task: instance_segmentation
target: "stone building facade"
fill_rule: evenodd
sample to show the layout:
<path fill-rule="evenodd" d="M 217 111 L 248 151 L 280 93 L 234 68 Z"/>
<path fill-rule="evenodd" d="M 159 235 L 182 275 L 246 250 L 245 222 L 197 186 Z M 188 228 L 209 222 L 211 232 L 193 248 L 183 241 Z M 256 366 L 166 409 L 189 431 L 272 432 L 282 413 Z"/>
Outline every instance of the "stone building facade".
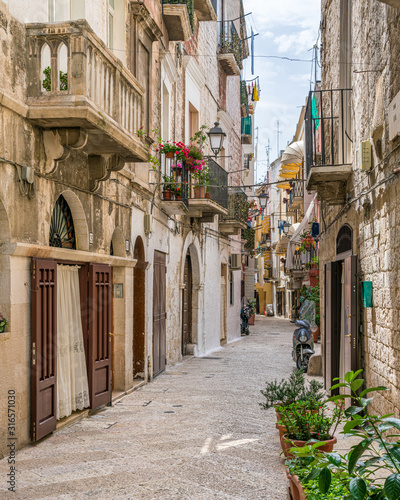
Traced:
<path fill-rule="evenodd" d="M 399 73 L 399 46 L 400 13 L 398 2 L 365 1 L 357 0 L 327 1 L 322 1 L 321 46 L 322 78 L 321 91 L 310 95 L 309 103 L 315 102 L 314 112 L 309 108 L 305 121 L 308 128 L 307 189 L 317 191 L 321 204 L 320 264 L 323 347 L 325 354 L 325 373 L 327 388 L 334 376 L 341 376 L 349 369 L 363 368 L 368 386 L 384 385 L 390 388 L 388 392 L 378 393 L 373 402 L 373 411 L 384 413 L 399 412 L 400 391 L 399 254 L 400 237 L 397 228 L 399 221 L 399 130 L 396 110 L 400 88 Z M 373 298 L 370 305 L 362 292 L 363 282 L 372 282 Z M 329 118 L 338 115 L 339 122 L 323 120 L 322 116 Z"/>
<path fill-rule="evenodd" d="M 158 0 L 141 2 L 86 0 L 49 3 L 0 1 L 0 27 L 2 71 L 0 77 L 0 181 L 2 188 L 0 196 L 0 311 L 9 321 L 6 331 L 0 334 L 0 356 L 2 377 L 0 423 L 6 422 L 7 392 L 15 389 L 18 448 L 56 429 L 55 402 L 57 386 L 55 342 L 57 328 L 54 315 L 57 292 L 57 265 L 79 267 L 84 337 L 92 409 L 109 402 L 115 396 L 149 380 L 187 354 L 202 355 L 240 337 L 239 321 L 241 272 L 230 268 L 231 254 L 241 254 L 240 224 L 220 199 L 188 199 L 186 205 L 162 200 L 162 175 L 170 166 L 162 155 L 156 171 L 148 161 L 149 148 L 159 133 L 164 140 L 187 142 L 203 123 L 209 128 L 218 120 L 227 136 L 215 168 L 230 186 L 240 185 L 240 175 L 227 173 L 241 170 L 240 97 L 241 58 L 246 57 L 246 45 L 240 41 L 241 55 L 235 58 L 229 44 L 221 51 L 221 21 L 234 19 L 241 41 L 244 28 L 240 20 L 243 9 L 240 1 L 230 2 L 228 11 L 221 12 L 222 2 L 199 1 L 184 7 L 172 3 L 163 7 Z M 3 424 L 0 437 L 0 454 L 6 451 L 7 429 Z M 53 225 L 60 216 L 66 236 Z"/>

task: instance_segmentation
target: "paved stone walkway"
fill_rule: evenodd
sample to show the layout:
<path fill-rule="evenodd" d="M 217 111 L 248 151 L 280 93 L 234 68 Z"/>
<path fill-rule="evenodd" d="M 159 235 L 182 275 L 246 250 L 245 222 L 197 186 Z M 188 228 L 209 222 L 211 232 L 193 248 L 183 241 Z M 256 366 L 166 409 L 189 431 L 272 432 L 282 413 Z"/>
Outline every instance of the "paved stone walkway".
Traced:
<path fill-rule="evenodd" d="M 151 383 L 126 396 L 114 406 L 61 430 L 39 444 L 25 448 L 17 453 L 17 493 L 7 493 L 5 483 L 8 466 L 5 460 L 0 461 L 0 498 L 37 499 L 205 499 L 260 499 L 283 500 L 287 498 L 287 485 L 273 410 L 263 411 L 258 404 L 263 398 L 259 392 L 266 381 L 287 376 L 295 368 L 291 356 L 291 335 L 294 327 L 287 320 L 258 317 L 250 335 L 204 358 L 189 358 L 182 363 L 170 368 Z"/>

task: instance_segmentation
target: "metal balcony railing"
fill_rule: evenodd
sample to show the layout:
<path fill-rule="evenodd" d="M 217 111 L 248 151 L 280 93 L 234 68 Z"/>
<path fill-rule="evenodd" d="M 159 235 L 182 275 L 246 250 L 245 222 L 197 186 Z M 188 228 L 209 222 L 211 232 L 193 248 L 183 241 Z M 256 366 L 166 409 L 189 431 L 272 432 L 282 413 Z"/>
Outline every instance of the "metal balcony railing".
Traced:
<path fill-rule="evenodd" d="M 295 253 L 293 257 L 293 266 L 291 269 L 291 271 L 302 271 L 304 268 L 303 261 L 302 263 L 302 258 L 301 254 Z"/>
<path fill-rule="evenodd" d="M 164 4 L 181 4 L 186 5 L 189 17 L 191 28 L 193 32 L 194 22 L 194 0 L 162 0 L 163 5 Z"/>
<path fill-rule="evenodd" d="M 287 203 L 287 212 L 292 212 L 298 208 L 304 198 L 304 182 L 302 181 L 293 181 L 292 180 L 293 184 Z"/>
<path fill-rule="evenodd" d="M 227 54 L 232 53 L 240 69 L 242 69 L 243 51 L 242 41 L 233 22 L 231 21 L 221 21 L 220 24 L 220 32 L 218 44 L 218 54 Z"/>
<path fill-rule="evenodd" d="M 352 163 L 352 143 L 351 116 L 351 97 L 352 93 L 351 89 L 332 89 L 330 90 L 323 90 L 311 91 L 308 98 L 305 119 L 305 134 L 306 160 L 307 176 L 311 168 L 317 166 L 338 166 Z"/>
<path fill-rule="evenodd" d="M 227 190 L 228 178 L 228 173 L 213 160 L 209 157 L 208 162 L 208 181 L 199 181 L 195 174 L 190 172 L 187 168 L 186 162 L 182 162 L 182 168 L 175 172 L 172 179 L 167 182 L 162 183 L 162 188 L 164 201 L 181 201 L 188 207 L 190 199 L 209 199 L 214 201 L 224 208 L 228 210 L 228 194 Z"/>
<path fill-rule="evenodd" d="M 248 221 L 248 206 L 247 196 L 244 192 L 240 191 L 241 192 L 231 193 L 228 196 L 228 207 L 229 213 L 226 215 L 221 215 L 220 218 L 221 221 L 235 220 L 247 225 Z"/>

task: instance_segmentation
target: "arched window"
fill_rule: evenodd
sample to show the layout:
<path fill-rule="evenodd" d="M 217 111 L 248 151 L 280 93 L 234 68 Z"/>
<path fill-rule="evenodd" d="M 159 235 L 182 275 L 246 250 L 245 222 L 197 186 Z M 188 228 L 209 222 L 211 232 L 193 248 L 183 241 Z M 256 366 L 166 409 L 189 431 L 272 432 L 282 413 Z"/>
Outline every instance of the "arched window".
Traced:
<path fill-rule="evenodd" d="M 336 253 L 337 255 L 348 252 L 352 252 L 352 229 L 349 225 L 345 224 L 340 229 L 337 236 L 336 243 Z"/>
<path fill-rule="evenodd" d="M 76 249 L 75 233 L 71 211 L 64 197 L 61 194 L 55 205 L 51 219 L 50 230 L 49 245 L 55 247 L 74 249 Z"/>

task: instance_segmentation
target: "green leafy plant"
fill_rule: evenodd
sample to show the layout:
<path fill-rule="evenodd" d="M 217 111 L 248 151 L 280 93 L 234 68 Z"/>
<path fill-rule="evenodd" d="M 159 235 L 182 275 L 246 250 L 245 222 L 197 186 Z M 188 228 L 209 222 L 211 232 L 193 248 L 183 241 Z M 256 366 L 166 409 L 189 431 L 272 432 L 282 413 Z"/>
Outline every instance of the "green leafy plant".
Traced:
<path fill-rule="evenodd" d="M 7 320 L 3 314 L 0 314 L 0 329 L 2 332 L 7 325 L 8 325 L 8 321 Z"/>
<path fill-rule="evenodd" d="M 307 401 L 309 410 L 313 410 L 318 408 L 320 404 L 324 399 L 323 384 L 314 379 L 307 383 L 304 374 L 302 370 L 296 370 L 290 374 L 289 379 L 283 379 L 279 382 L 276 380 L 267 383 L 264 389 L 260 391 L 267 401 L 259 403 L 262 408 L 267 409 L 280 406 L 285 407 L 299 401 Z"/>
<path fill-rule="evenodd" d="M 286 460 L 286 466 L 289 470 L 290 474 L 297 476 L 302 485 L 307 496 L 307 500 L 317 500 L 334 499 L 339 500 L 347 497 L 349 493 L 348 482 L 340 480 L 337 476 L 332 476 L 331 486 L 329 492 L 323 493 L 320 491 L 319 484 L 317 479 L 308 479 L 308 478 L 313 468 L 312 464 L 313 460 L 312 456 L 302 458 Z"/>
<path fill-rule="evenodd" d="M 335 402 L 343 398 L 352 398 L 353 404 L 345 410 L 346 422 L 343 429 L 343 434 L 358 438 L 359 442 L 350 448 L 350 452 L 343 455 L 336 453 L 328 453 L 322 454 L 312 448 L 307 447 L 297 450 L 296 456 L 313 456 L 312 470 L 306 479 L 318 479 L 319 490 L 323 493 L 330 492 L 333 476 L 348 484 L 350 493 L 345 499 L 362 500 L 369 498 L 377 500 L 400 500 L 400 431 L 400 419 L 394 418 L 392 414 L 380 416 L 367 414 L 368 408 L 373 398 L 364 397 L 372 392 L 389 390 L 382 386 L 368 388 L 359 392 L 364 383 L 364 379 L 358 378 L 362 370 L 355 371 L 346 372 L 344 379 L 333 379 L 339 382 L 332 386 L 331 390 L 343 388 L 346 393 L 332 397 L 327 400 Z M 385 478 L 383 483 L 382 474 Z"/>
<path fill-rule="evenodd" d="M 333 410 L 329 410 L 326 404 L 320 401 L 314 401 L 305 400 L 298 401 L 286 406 L 278 406 L 277 410 L 281 417 L 281 422 L 286 427 L 288 439 L 308 441 L 312 439 L 319 441 L 328 440 L 333 438 L 339 424 L 343 417 L 343 405 L 335 405 Z"/>
<path fill-rule="evenodd" d="M 247 300 L 247 306 L 251 315 L 255 314 L 256 310 L 256 299 L 249 299 L 251 300 Z"/>
<path fill-rule="evenodd" d="M 45 75 L 45 79 L 43 80 L 42 85 L 45 90 L 50 92 L 51 90 L 51 70 L 50 65 L 43 70 L 43 74 Z M 60 70 L 59 74 L 60 82 L 60 89 L 58 90 L 64 91 L 68 90 L 68 75 L 67 73 Z"/>

